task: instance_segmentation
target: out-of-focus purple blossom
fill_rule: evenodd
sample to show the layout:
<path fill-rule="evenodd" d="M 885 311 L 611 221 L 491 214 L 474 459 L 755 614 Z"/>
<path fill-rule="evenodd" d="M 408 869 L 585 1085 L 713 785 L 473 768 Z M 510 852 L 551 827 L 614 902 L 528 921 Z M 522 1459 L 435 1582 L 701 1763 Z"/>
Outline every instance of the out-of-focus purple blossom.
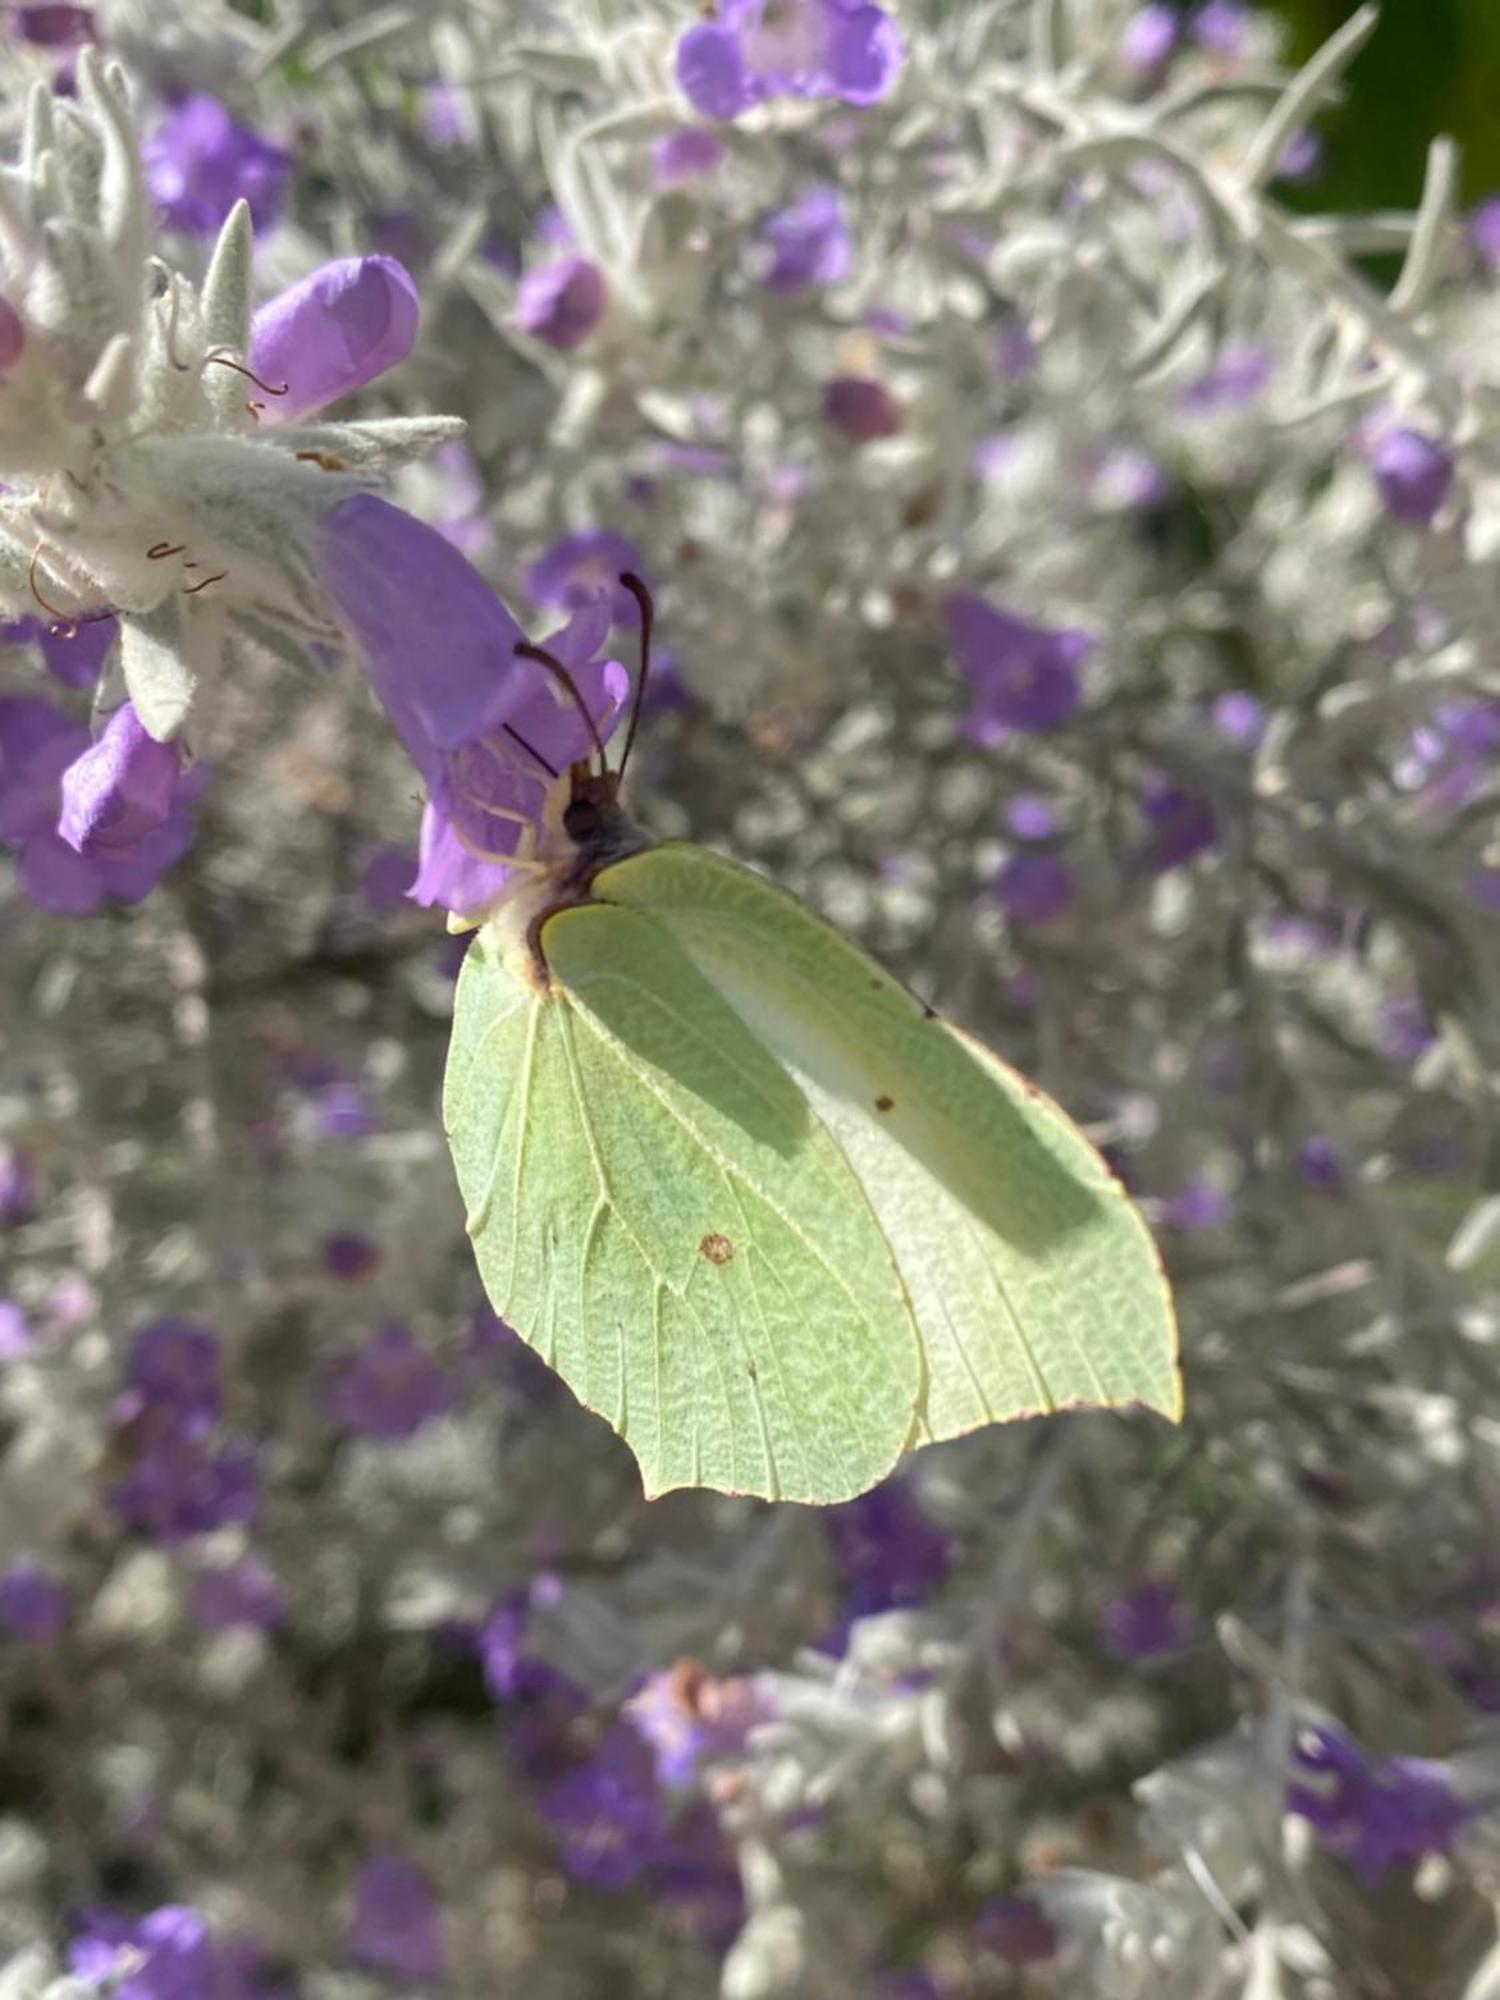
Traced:
<path fill-rule="evenodd" d="M 1106 1647 L 1121 1658 L 1141 1660 L 1156 1659 L 1181 1651 L 1191 1638 L 1191 1625 L 1173 1585 L 1165 1579 L 1155 1578 L 1141 1581 L 1115 1596 L 1106 1607 L 1101 1623 L 1101 1636 Z"/>
<path fill-rule="evenodd" d="M 286 393 L 266 398 L 262 420 L 274 424 L 294 423 L 329 403 L 351 395 L 406 358 L 415 343 L 420 317 L 420 300 L 407 269 L 391 255 L 374 255 L 338 260 L 322 266 L 271 299 L 253 315 L 249 353 L 250 366 L 263 382 Z"/>
<path fill-rule="evenodd" d="M 536 241 L 547 249 L 562 252 L 571 252 L 578 248 L 578 240 L 573 225 L 560 207 L 554 203 L 546 203 L 535 218 L 534 233 Z"/>
<path fill-rule="evenodd" d="M 609 303 L 608 285 L 602 269 L 590 259 L 572 255 L 534 268 L 521 279 L 516 294 L 516 324 L 526 333 L 559 351 L 570 351 L 581 345 L 596 329 L 604 317 Z"/>
<path fill-rule="evenodd" d="M 127 701 L 113 713 L 100 736 L 63 771 L 58 833 L 76 852 L 92 860 L 129 860 L 180 811 L 194 788 L 184 782 L 182 745 L 155 741 L 143 727 L 132 703 Z"/>
<path fill-rule="evenodd" d="M 443 1979 L 445 1970 L 441 1912 L 428 1876 L 403 1856 L 390 1852 L 373 1854 L 361 1867 L 355 1879 L 349 1935 L 349 1954 L 356 1963 L 411 1985 L 426 1986 Z"/>
<path fill-rule="evenodd" d="M 20 1149 L 0 1144 L 0 1227 L 11 1227 L 30 1221 L 36 1215 L 38 1194 L 35 1175 L 30 1163 Z"/>
<path fill-rule="evenodd" d="M 92 915 L 110 894 L 128 903 L 141 901 L 191 844 L 194 830 L 189 804 L 193 792 L 180 790 L 170 816 L 127 855 L 80 855 L 58 832 L 63 773 L 91 748 L 88 729 L 41 697 L 0 697 L 0 839 L 18 848 L 18 885 L 29 900 L 60 916 Z"/>
<path fill-rule="evenodd" d="M 1334 1728 L 1320 1727 L 1305 1732 L 1292 1752 L 1297 1775 L 1286 1791 L 1286 1810 L 1310 1822 L 1325 1847 L 1345 1860 L 1366 1887 L 1375 1888 L 1393 1869 L 1410 1868 L 1428 1854 L 1451 1854 L 1454 1840 L 1472 1816 L 1472 1809 L 1457 1796 L 1442 1765 L 1425 1759 L 1393 1756 L 1372 1764 L 1354 1742 Z"/>
<path fill-rule="evenodd" d="M 762 282 L 771 292 L 788 294 L 819 286 L 839 284 L 853 268 L 854 246 L 839 193 L 829 185 L 813 185 L 788 205 L 767 215 L 760 225 L 759 238 L 770 254 Z"/>
<path fill-rule="evenodd" d="M 974 1922 L 974 1936 L 985 1951 L 1008 1964 L 1019 1965 L 1046 1962 L 1058 1953 L 1062 1940 L 1059 1932 L 1038 1901 L 1024 1893 L 1009 1893 L 990 1898 L 980 1908 Z"/>
<path fill-rule="evenodd" d="M 1038 929 L 1059 920 L 1073 904 L 1076 896 L 1076 881 L 1068 862 L 1058 853 L 1025 848 L 1010 855 L 999 868 L 987 892 L 1014 923 Z"/>
<path fill-rule="evenodd" d="M 126 1366 L 124 1394 L 117 1405 L 116 1416 L 128 1421 L 144 1410 L 167 1415 L 179 1428 L 196 1435 L 210 1429 L 223 1414 L 222 1362 L 219 1335 L 205 1322 L 193 1318 L 170 1316 L 151 1322 L 136 1334 Z"/>
<path fill-rule="evenodd" d="M 1243 690 L 1231 690 L 1218 696 L 1212 706 L 1212 716 L 1215 728 L 1223 739 L 1240 747 L 1253 748 L 1258 744 L 1264 732 L 1266 719 L 1264 704 L 1255 696 Z"/>
<path fill-rule="evenodd" d="M 320 1247 L 320 1261 L 324 1270 L 331 1276 L 345 1283 L 359 1282 L 379 1268 L 383 1260 L 380 1246 L 363 1234 L 351 1230 L 334 1232 L 324 1239 Z"/>
<path fill-rule="evenodd" d="M 1179 399 L 1181 407 L 1190 413 L 1204 415 L 1242 409 L 1258 398 L 1268 384 L 1274 371 L 1275 357 L 1272 350 L 1262 344 L 1240 340 L 1230 340 L 1224 345 L 1208 368 L 1183 390 Z"/>
<path fill-rule="evenodd" d="M 676 70 L 679 85 L 700 116 L 728 120 L 773 97 L 832 98 L 859 105 L 872 104 L 888 93 L 902 65 L 903 47 L 893 19 L 880 8 L 860 0 L 720 0 L 713 18 L 689 29 L 677 41 Z"/>
<path fill-rule="evenodd" d="M 418 122 L 423 135 L 431 145 L 442 148 L 459 146 L 468 142 L 471 136 L 470 122 L 466 116 L 464 99 L 461 93 L 440 81 L 423 85 L 418 104 Z"/>
<path fill-rule="evenodd" d="M 233 1439 L 215 1448 L 213 1441 L 172 1428 L 149 1432 L 142 1441 L 133 1467 L 106 1495 L 109 1508 L 125 1526 L 167 1545 L 226 1527 L 248 1525 L 255 1517 L 259 1500 L 257 1454 L 252 1446 Z"/>
<path fill-rule="evenodd" d="M 185 1906 L 165 1906 L 138 1920 L 108 1911 L 93 1912 L 70 1946 L 69 1963 L 75 1976 L 107 1988 L 112 2000 L 253 2000 L 256 1988 L 245 1982 L 232 1958 L 218 1946 L 204 1917 L 196 1910 Z"/>
<path fill-rule="evenodd" d="M 1014 432 L 1000 431 L 981 438 L 971 452 L 969 463 L 975 476 L 986 481 L 995 481 L 1003 477 L 1016 463 L 1020 447 L 1019 439 Z"/>
<path fill-rule="evenodd" d="M 1370 454 L 1371 471 L 1383 504 L 1394 519 L 1414 528 L 1429 528 L 1452 490 L 1455 468 L 1452 453 L 1437 440 L 1416 429 L 1398 426 L 1385 431 L 1374 444 Z"/>
<path fill-rule="evenodd" d="M 19 38 L 38 46 L 61 48 L 77 48 L 94 39 L 95 29 L 92 7 L 61 0 L 22 0 L 8 9 L 9 23 Z"/>
<path fill-rule="evenodd" d="M 1158 461 L 1141 447 L 1125 444 L 1109 446 L 1097 459 L 1090 481 L 1090 501 L 1100 511 L 1115 513 L 1141 511 L 1161 506 L 1172 490 L 1170 482 Z"/>
<path fill-rule="evenodd" d="M 1416 995 L 1397 995 L 1387 999 L 1381 1006 L 1379 1024 L 1379 1044 L 1392 1059 L 1413 1064 L 1421 1058 L 1436 1040 L 1436 1026 L 1422 1001 Z"/>
<path fill-rule="evenodd" d="M 36 643 L 49 673 L 62 684 L 78 690 L 95 686 L 119 630 L 117 617 L 93 615 L 80 620 L 75 626 L 29 616 L 0 627 L 0 642 L 11 644 Z M 3 315 L 0 315 L 0 334 L 3 334 Z"/>
<path fill-rule="evenodd" d="M 1222 1226 L 1233 1212 L 1233 1201 L 1229 1189 L 1219 1180 L 1205 1173 L 1199 1173 L 1189 1177 L 1178 1190 L 1163 1200 L 1161 1207 L 1162 1220 L 1166 1226 L 1183 1233 L 1193 1233 Z"/>
<path fill-rule="evenodd" d="M 618 582 L 622 571 L 645 577 L 645 565 L 639 549 L 625 535 L 610 529 L 587 529 L 565 535 L 530 565 L 525 576 L 525 590 L 532 601 L 545 608 L 572 613 L 588 606 L 602 596 L 608 604 L 615 624 L 638 626 L 641 612 L 636 598 Z"/>
<path fill-rule="evenodd" d="M 557 1841 L 560 1864 L 573 1879 L 616 1893 L 634 1884 L 658 1861 L 667 1842 L 667 1821 L 650 1748 L 634 1727 L 622 1722 L 608 1730 L 594 1755 L 543 1789 L 538 1804 Z"/>
<path fill-rule="evenodd" d="M 1006 824 L 1013 837 L 1026 840 L 1051 840 L 1061 831 L 1061 816 L 1053 801 L 1041 793 L 1023 792 L 1016 794 L 1007 801 L 1004 811 Z"/>
<path fill-rule="evenodd" d="M 279 1582 L 270 1567 L 256 1556 L 248 1555 L 225 1566 L 201 1569 L 194 1574 L 188 1596 L 188 1613 L 201 1631 L 217 1634 L 239 1629 L 269 1631 L 284 1622 L 287 1607 Z"/>
<path fill-rule="evenodd" d="M 452 1407 L 452 1388 L 403 1321 L 388 1321 L 361 1348 L 338 1358 L 329 1370 L 322 1401 L 330 1420 L 343 1430 L 386 1444 L 405 1441 Z"/>
<path fill-rule="evenodd" d="M 1211 800 L 1159 776 L 1153 776 L 1143 785 L 1140 804 L 1148 832 L 1133 856 L 1135 870 L 1151 877 L 1184 866 L 1215 848 L 1218 838 L 1218 818 Z"/>
<path fill-rule="evenodd" d="M 291 156 L 233 117 L 223 102 L 204 93 L 191 96 L 170 110 L 144 144 L 141 152 L 148 186 L 167 227 L 191 234 L 213 234 L 219 229 L 238 200 L 245 199 L 257 230 L 267 229 L 281 213 L 291 166 Z"/>
<path fill-rule="evenodd" d="M 487 1689 L 498 1702 L 508 1702 L 542 1691 L 551 1676 L 549 1664 L 527 1652 L 526 1641 L 537 1600 L 534 1585 L 510 1592 L 495 1605 L 477 1631 L 476 1643 Z"/>
<path fill-rule="evenodd" d="M 376 693 L 429 787 L 414 900 L 478 916 L 504 893 L 514 874 L 513 858 L 541 814 L 551 779 L 537 755 L 558 771 L 589 752 L 593 737 L 576 708 L 541 668 L 516 656 L 524 634 L 499 599 L 442 536 L 373 496 L 361 495 L 336 508 L 325 525 L 324 579 L 361 644 Z M 593 603 L 546 643 L 568 672 L 603 737 L 612 730 L 629 691 L 629 677 L 616 661 L 597 658 L 611 621 L 608 607 Z"/>
<path fill-rule="evenodd" d="M 366 858 L 360 872 L 358 890 L 360 901 L 371 915 L 386 916 L 400 909 L 416 871 L 417 859 L 414 850 L 404 843 L 385 842 L 378 845 Z"/>
<path fill-rule="evenodd" d="M 20 1558 L 0 1573 L 0 1624 L 12 1637 L 40 1644 L 48 1644 L 59 1635 L 67 1621 L 70 1607 L 67 1591 L 59 1581 L 32 1558 Z"/>
<path fill-rule="evenodd" d="M 14 1299 L 0 1298 L 0 1366 L 22 1358 L 33 1349 L 35 1338 L 24 1309 Z"/>
<path fill-rule="evenodd" d="M 845 1629 L 855 1620 L 881 1612 L 923 1604 L 943 1586 L 949 1570 L 949 1543 L 945 1531 L 926 1513 L 907 1481 L 890 1478 L 859 1499 L 828 1509 L 823 1517 L 845 1585 Z"/>
<path fill-rule="evenodd" d="M 826 421 L 852 442 L 862 443 L 897 435 L 904 427 L 904 413 L 901 405 L 884 384 L 875 378 L 857 375 L 842 375 L 829 380 L 824 389 L 823 414 Z"/>
<path fill-rule="evenodd" d="M 1162 0 L 1148 0 L 1148 4 L 1139 7 L 1126 23 L 1120 37 L 1119 52 L 1122 63 L 1131 74 L 1143 80 L 1152 81 L 1158 78 L 1175 53 L 1181 37 L 1182 17 L 1178 9 Z"/>
<path fill-rule="evenodd" d="M 1424 1656 L 1443 1672 L 1455 1688 L 1479 1711 L 1488 1715 L 1500 1714 L 1500 1675 L 1485 1660 L 1470 1641 L 1439 1620 L 1427 1620 L 1417 1627 L 1414 1637 Z"/>
<path fill-rule="evenodd" d="M 1484 865 L 1470 871 L 1467 884 L 1470 895 L 1485 908 L 1500 915 L 1500 866 Z"/>
<path fill-rule="evenodd" d="M 1232 59 L 1240 57 L 1245 51 L 1250 27 L 1250 12 L 1243 0 L 1206 0 L 1191 18 L 1190 27 L 1193 38 L 1201 48 L 1217 56 Z"/>
<path fill-rule="evenodd" d="M 994 745 L 1011 730 L 1034 732 L 1058 728 L 1073 716 L 1081 700 L 1080 668 L 1093 650 L 1094 640 L 1081 630 L 1039 626 L 971 591 L 958 588 L 948 593 L 944 607 L 950 645 L 971 687 L 971 705 L 963 726 L 965 734 L 982 745 Z"/>
<path fill-rule="evenodd" d="M 1500 273 L 1500 196 L 1493 196 L 1475 206 L 1469 217 L 1469 238 L 1481 262 L 1492 275 Z"/>
<path fill-rule="evenodd" d="M 753 1680 L 741 1677 L 714 1679 L 691 1661 L 683 1661 L 669 1670 L 652 1674 L 624 1706 L 623 1712 L 653 1749 L 658 1781 L 679 1788 L 691 1784 L 702 1764 L 741 1755 L 750 1731 L 771 1714 L 765 1695 Z"/>
<path fill-rule="evenodd" d="M 1321 172 L 1324 162 L 1324 151 L 1321 139 L 1315 131 L 1305 128 L 1290 137 L 1276 163 L 1276 177 L 1283 181 L 1301 184 L 1313 179 Z"/>
<path fill-rule="evenodd" d="M 1346 1182 L 1343 1163 L 1333 1141 L 1325 1134 L 1315 1133 L 1307 1136 L 1298 1147 L 1296 1155 L 1296 1169 L 1301 1179 L 1309 1186 L 1321 1192 L 1338 1192 Z"/>
<path fill-rule="evenodd" d="M 653 177 L 658 188 L 671 188 L 707 176 L 717 168 L 725 156 L 725 145 L 716 132 L 704 127 L 685 126 L 654 141 L 652 148 Z"/>

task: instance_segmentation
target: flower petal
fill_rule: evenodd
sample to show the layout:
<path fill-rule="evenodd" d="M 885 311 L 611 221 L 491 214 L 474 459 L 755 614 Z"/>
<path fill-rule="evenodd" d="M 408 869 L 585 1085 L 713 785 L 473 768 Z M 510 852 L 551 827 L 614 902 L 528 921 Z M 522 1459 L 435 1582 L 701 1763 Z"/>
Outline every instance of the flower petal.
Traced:
<path fill-rule="evenodd" d="M 757 99 L 738 38 L 722 26 L 704 22 L 687 31 L 678 41 L 676 53 L 677 83 L 695 109 L 703 116 L 729 120 L 750 107 Z"/>
<path fill-rule="evenodd" d="M 128 701 L 112 715 L 101 736 L 68 766 L 61 777 L 61 812 L 56 831 L 77 853 L 99 860 L 125 860 L 137 853 L 146 837 L 164 825 L 175 803 L 182 761 L 179 745 L 158 743 L 146 732 Z"/>
<path fill-rule="evenodd" d="M 253 318 L 249 365 L 266 383 L 288 385 L 288 394 L 266 404 L 264 420 L 287 424 L 362 387 L 410 354 L 418 330 L 420 305 L 415 284 L 403 266 L 388 255 L 341 260 L 325 265 L 263 306 Z"/>

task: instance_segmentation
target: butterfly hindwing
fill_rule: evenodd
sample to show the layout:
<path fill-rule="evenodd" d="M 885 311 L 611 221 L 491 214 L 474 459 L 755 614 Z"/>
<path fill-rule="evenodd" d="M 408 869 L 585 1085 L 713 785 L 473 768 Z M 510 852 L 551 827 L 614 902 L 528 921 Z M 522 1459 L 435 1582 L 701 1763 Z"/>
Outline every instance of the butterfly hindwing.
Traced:
<path fill-rule="evenodd" d="M 551 984 L 544 993 L 512 973 L 492 932 L 476 937 L 459 982 L 444 1115 L 485 1289 L 497 1309 L 633 1447 L 650 1494 L 685 1484 L 823 1503 L 852 1497 L 886 1474 L 906 1444 L 922 1393 L 920 1349 L 895 1260 L 852 1168 L 791 1077 L 649 914 L 599 903 L 553 914 L 540 932 Z"/>
<path fill-rule="evenodd" d="M 765 878 L 695 847 L 667 843 L 603 871 L 594 893 L 650 915 L 669 934 L 797 1087 L 863 1188 L 896 1257 L 915 1313 L 924 1356 L 924 1386 L 911 1442 L 954 1436 L 985 1423 L 1071 1406 L 1141 1403 L 1175 1419 L 1181 1412 L 1175 1325 L 1167 1286 L 1145 1225 L 1090 1144 L 1052 1101 L 980 1046 L 951 1029 L 851 942 Z"/>

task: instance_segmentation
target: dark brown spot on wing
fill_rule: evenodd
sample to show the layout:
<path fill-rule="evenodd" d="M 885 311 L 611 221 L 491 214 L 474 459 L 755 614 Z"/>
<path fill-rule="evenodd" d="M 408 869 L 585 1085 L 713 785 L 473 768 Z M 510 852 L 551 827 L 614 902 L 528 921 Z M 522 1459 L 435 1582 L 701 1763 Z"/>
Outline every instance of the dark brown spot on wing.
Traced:
<path fill-rule="evenodd" d="M 717 1232 L 710 1232 L 703 1237 L 698 1247 L 700 1255 L 715 1265 L 721 1267 L 728 1264 L 735 1254 L 734 1245 L 728 1238 Z"/>
<path fill-rule="evenodd" d="M 882 1094 L 874 1100 L 875 1108 L 878 1112 L 885 1113 L 894 1108 L 894 1100 L 888 1095 Z"/>

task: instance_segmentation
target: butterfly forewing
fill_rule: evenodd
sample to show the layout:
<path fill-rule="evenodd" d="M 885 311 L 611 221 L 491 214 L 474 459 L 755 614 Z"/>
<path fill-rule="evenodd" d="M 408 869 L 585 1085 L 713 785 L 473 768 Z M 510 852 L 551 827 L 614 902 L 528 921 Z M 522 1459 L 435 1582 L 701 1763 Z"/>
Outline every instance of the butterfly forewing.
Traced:
<path fill-rule="evenodd" d="M 847 939 L 765 879 L 694 847 L 667 844 L 608 869 L 596 881 L 594 893 L 647 913 L 672 937 L 804 1096 L 808 1109 L 856 1176 L 896 1257 L 916 1317 L 926 1369 L 912 1442 L 951 1436 L 982 1424 L 1067 1406 L 1142 1403 L 1172 1418 L 1181 1413 L 1176 1334 L 1169 1293 L 1145 1225 L 1086 1139 L 1042 1092 L 937 1018 Z"/>

